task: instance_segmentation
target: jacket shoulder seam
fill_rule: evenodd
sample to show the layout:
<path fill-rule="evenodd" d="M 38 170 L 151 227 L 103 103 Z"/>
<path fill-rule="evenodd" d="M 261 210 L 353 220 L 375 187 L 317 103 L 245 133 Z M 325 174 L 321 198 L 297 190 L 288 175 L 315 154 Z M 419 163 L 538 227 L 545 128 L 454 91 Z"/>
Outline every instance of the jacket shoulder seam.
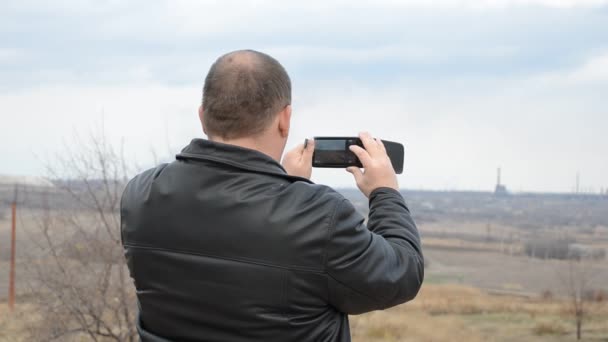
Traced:
<path fill-rule="evenodd" d="M 133 177 L 126 183 L 124 188 L 120 197 L 119 205 L 120 219 L 120 225 L 121 229 L 120 233 L 121 243 L 123 243 L 124 239 L 122 225 L 123 225 L 124 211 L 123 202 L 124 200 L 130 185 L 144 173 L 151 172 L 156 175 L 153 177 L 157 179 L 158 175 L 168 166 L 167 162 L 162 164 L 158 165 L 154 168 L 149 169 Z"/>

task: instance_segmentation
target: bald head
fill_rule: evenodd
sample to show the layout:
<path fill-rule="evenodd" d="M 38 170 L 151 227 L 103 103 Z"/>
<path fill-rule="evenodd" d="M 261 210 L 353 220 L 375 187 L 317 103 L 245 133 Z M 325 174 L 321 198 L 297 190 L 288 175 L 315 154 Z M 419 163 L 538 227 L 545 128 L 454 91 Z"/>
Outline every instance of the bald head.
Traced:
<path fill-rule="evenodd" d="M 232 139 L 253 136 L 263 132 L 281 110 L 291 103 L 291 84 L 288 74 L 278 61 L 266 54 L 251 50 L 242 50 L 229 53 L 218 58 L 208 72 L 203 89 L 204 126 L 209 136 L 215 136 L 225 139 Z"/>

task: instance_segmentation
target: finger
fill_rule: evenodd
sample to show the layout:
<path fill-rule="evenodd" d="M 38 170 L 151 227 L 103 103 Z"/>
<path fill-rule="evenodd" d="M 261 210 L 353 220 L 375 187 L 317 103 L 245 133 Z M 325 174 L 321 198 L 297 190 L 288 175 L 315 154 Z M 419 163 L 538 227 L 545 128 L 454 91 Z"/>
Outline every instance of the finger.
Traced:
<path fill-rule="evenodd" d="M 349 148 L 357 157 L 361 163 L 364 169 L 365 168 L 370 164 L 372 160 L 371 157 L 366 150 L 360 147 L 355 145 L 351 145 Z"/>
<path fill-rule="evenodd" d="M 381 139 L 377 139 L 378 143 L 379 146 L 381 151 L 385 153 L 386 153 L 386 148 L 382 140 Z"/>
<path fill-rule="evenodd" d="M 346 168 L 346 171 L 350 173 L 354 176 L 356 183 L 358 183 L 358 184 L 362 181 L 363 175 L 361 171 L 358 167 L 350 167 Z"/>
<path fill-rule="evenodd" d="M 315 142 L 314 138 L 310 138 L 306 140 L 307 142 L 305 149 L 308 150 L 314 151 L 315 143 Z"/>
<path fill-rule="evenodd" d="M 304 152 L 305 146 L 305 144 L 303 143 L 301 143 L 297 145 L 292 151 L 300 155 Z"/>
<path fill-rule="evenodd" d="M 378 150 L 378 145 L 376 141 L 374 140 L 369 132 L 361 132 L 360 134 L 360 138 L 362 142 L 364 147 L 372 157 L 376 155 Z"/>
<path fill-rule="evenodd" d="M 306 162 L 307 163 L 312 164 L 312 160 L 314 151 L 315 145 L 314 139 L 307 139 L 307 143 L 306 143 L 304 148 L 302 157 Z"/>
<path fill-rule="evenodd" d="M 297 161 L 299 161 L 301 158 L 304 144 L 302 143 L 301 143 L 287 152 L 285 155 L 284 160 Z"/>

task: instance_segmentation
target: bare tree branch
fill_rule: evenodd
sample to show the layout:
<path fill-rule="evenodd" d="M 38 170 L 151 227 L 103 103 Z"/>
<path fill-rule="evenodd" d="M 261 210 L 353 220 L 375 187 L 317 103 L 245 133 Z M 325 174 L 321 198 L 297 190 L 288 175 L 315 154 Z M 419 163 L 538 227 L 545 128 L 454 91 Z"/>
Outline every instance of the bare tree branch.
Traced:
<path fill-rule="evenodd" d="M 29 329 L 33 340 L 49 341 L 62 340 L 80 340 L 84 337 L 93 341 L 135 341 L 137 336 L 134 320 L 136 306 L 133 283 L 127 273 L 120 238 L 120 221 L 119 212 L 120 198 L 128 177 L 129 166 L 125 160 L 122 145 L 118 151 L 108 142 L 102 126 L 100 131 L 91 134 L 83 141 L 77 134 L 73 143 L 67 145 L 64 153 L 47 168 L 56 188 L 54 194 L 47 194 L 42 210 L 33 218 L 35 231 L 29 231 L 27 235 L 35 249 L 28 252 L 27 271 L 30 275 L 29 289 L 37 294 L 34 299 L 42 317 L 56 317 L 61 322 L 41 320 Z M 49 200 L 50 196 L 63 198 L 61 205 Z"/>

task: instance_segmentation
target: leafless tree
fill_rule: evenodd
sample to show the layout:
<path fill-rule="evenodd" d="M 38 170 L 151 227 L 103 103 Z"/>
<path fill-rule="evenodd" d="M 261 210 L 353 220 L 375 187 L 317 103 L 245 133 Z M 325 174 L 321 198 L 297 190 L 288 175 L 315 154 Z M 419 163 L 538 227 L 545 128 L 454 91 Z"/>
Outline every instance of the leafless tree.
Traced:
<path fill-rule="evenodd" d="M 45 341 L 61 340 L 124 341 L 135 341 L 137 337 L 134 318 L 136 308 L 134 288 L 126 267 L 120 240 L 120 200 L 129 172 L 121 149 L 110 144 L 103 128 L 85 138 L 76 136 L 60 155 L 49 163 L 49 174 L 56 187 L 38 196 L 41 204 L 38 209 L 32 211 L 34 226 L 27 231 L 33 246 L 28 249 L 26 267 L 30 295 L 39 316 L 29 328 L 32 340 Z"/>
<path fill-rule="evenodd" d="M 568 313 L 572 315 L 575 321 L 576 327 L 576 333 L 577 341 L 581 339 L 583 324 L 586 318 L 588 306 L 590 299 L 587 295 L 591 287 L 594 273 L 593 267 L 594 259 L 590 258 L 575 258 L 573 257 L 564 262 L 565 270 L 561 271 L 559 277 L 565 289 L 568 300 Z"/>

